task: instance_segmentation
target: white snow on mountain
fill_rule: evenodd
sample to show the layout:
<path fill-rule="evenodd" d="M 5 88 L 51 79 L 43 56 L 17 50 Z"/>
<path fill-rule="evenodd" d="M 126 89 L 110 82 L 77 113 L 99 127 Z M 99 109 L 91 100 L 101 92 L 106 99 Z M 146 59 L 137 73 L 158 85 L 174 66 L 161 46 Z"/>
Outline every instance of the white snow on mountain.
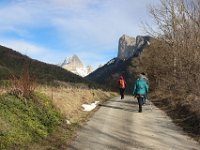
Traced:
<path fill-rule="evenodd" d="M 85 67 L 77 55 L 74 55 L 71 57 L 66 58 L 62 64 L 61 63 L 61 67 L 67 70 L 72 72 L 73 73 L 78 75 L 84 77 L 91 73 L 93 70 L 91 66 L 89 66 Z"/>

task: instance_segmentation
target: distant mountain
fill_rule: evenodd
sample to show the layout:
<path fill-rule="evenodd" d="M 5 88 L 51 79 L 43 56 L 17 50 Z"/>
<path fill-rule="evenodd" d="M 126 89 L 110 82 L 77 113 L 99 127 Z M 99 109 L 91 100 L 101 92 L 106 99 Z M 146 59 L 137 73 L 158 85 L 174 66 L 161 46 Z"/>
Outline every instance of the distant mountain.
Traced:
<path fill-rule="evenodd" d="M 66 58 L 62 64 L 61 63 L 61 67 L 69 71 L 73 72 L 73 73 L 83 77 L 88 75 L 89 74 L 93 71 L 92 66 L 89 66 L 85 67 L 77 55 L 73 55 L 72 57 Z"/>
<path fill-rule="evenodd" d="M 86 83 L 87 81 L 81 77 L 70 72 L 58 66 L 49 64 L 32 59 L 13 50 L 2 46 L 0 46 L 0 80 L 2 80 L 9 79 L 11 75 L 20 75 L 25 65 L 28 65 L 31 75 L 37 80 L 41 82 L 46 82 L 48 83 L 55 80 L 69 82 L 84 83 L 82 82 Z"/>
<path fill-rule="evenodd" d="M 86 75 L 86 79 L 90 80 L 97 83 L 106 85 L 115 89 L 119 89 L 118 88 L 117 82 L 120 75 L 124 75 L 125 79 L 126 77 L 127 82 L 132 82 L 134 77 L 134 74 L 133 76 L 132 71 L 130 71 L 133 65 L 132 62 L 134 58 L 139 56 L 145 48 L 149 45 L 150 45 L 150 37 L 148 36 L 137 36 L 136 38 L 125 35 L 123 35 L 123 36 L 119 38 L 118 53 L 117 57 L 112 59 L 109 61 L 104 65 L 93 72 L 87 76 Z M 133 87 L 127 87 L 130 89 Z"/>

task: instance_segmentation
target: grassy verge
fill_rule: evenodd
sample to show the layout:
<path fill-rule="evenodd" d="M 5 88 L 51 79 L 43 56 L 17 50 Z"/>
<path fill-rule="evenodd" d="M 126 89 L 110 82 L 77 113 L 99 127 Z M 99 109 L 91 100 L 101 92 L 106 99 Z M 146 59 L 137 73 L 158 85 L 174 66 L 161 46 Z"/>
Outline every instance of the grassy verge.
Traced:
<path fill-rule="evenodd" d="M 101 90 L 73 88 L 73 87 L 68 88 L 58 87 L 41 86 L 36 89 L 34 95 L 30 99 L 26 99 L 22 97 L 18 97 L 6 94 L 7 89 L 1 89 L 5 92 L 0 93 L 0 149 L 16 149 L 25 150 L 27 149 L 32 150 L 39 149 L 37 150 L 56 149 L 67 149 L 68 145 L 76 134 L 80 126 L 88 120 L 92 116 L 95 111 L 89 112 L 84 112 L 81 106 L 84 103 L 91 103 L 97 100 L 102 102 L 116 95 L 115 93 L 103 91 Z M 66 123 L 70 121 L 71 124 Z"/>
<path fill-rule="evenodd" d="M 25 145 L 36 142 L 42 139 L 47 137 L 49 134 L 53 132 L 54 128 L 60 124 L 63 119 L 62 115 L 55 108 L 45 95 L 35 92 L 30 99 L 25 99 L 21 97 L 18 97 L 6 94 L 0 95 L 0 149 L 16 149 Z"/>
<path fill-rule="evenodd" d="M 184 131 L 189 135 L 199 142 L 200 142 L 200 110 L 199 108 L 200 104 L 199 97 L 192 95 L 186 96 L 188 97 L 184 97 L 181 95 L 171 95 L 164 92 L 159 91 L 158 93 L 158 91 L 154 93 L 151 93 L 151 99 L 154 104 L 158 107 L 165 111 L 173 120 L 177 125 L 181 126 Z"/>
<path fill-rule="evenodd" d="M 49 99 L 51 99 L 55 107 L 59 109 L 66 117 L 70 122 L 75 123 L 85 119 L 85 115 L 88 115 L 88 113 L 83 111 L 83 109 L 81 106 L 82 104 L 87 103 L 91 103 L 95 101 L 104 101 L 115 95 L 116 94 L 112 92 L 108 92 L 98 89 L 70 88 L 56 87 L 47 87 L 41 86 L 43 87 L 40 87 L 36 90 L 40 91 L 49 97 Z"/>
<path fill-rule="evenodd" d="M 93 114 L 97 109 L 93 111 L 89 112 L 84 112 L 82 107 L 80 106 L 84 103 L 90 103 L 95 101 L 98 100 L 102 102 L 114 96 L 116 96 L 115 93 L 102 91 L 103 90 L 78 89 L 76 89 L 70 88 L 71 89 L 63 88 L 45 87 L 40 87 L 40 88 L 36 90 L 39 90 L 46 94 L 52 101 L 55 107 L 61 111 L 64 115 L 71 123 L 70 125 L 66 123 L 66 121 L 61 125 L 57 127 L 55 131 L 46 138 L 35 144 L 27 148 L 32 150 L 36 149 L 40 150 L 53 149 L 58 150 L 67 149 L 67 147 L 76 135 L 77 131 L 81 128 L 79 127 L 84 124 Z"/>

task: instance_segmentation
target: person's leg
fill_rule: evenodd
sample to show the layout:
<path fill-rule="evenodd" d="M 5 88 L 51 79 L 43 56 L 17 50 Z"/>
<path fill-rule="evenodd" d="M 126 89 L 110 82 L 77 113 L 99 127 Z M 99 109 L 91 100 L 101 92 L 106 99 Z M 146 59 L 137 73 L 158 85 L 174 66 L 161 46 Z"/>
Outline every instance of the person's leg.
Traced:
<path fill-rule="evenodd" d="M 122 99 L 124 99 L 124 95 L 125 89 L 122 89 Z"/>
<path fill-rule="evenodd" d="M 147 97 L 148 96 L 144 95 L 143 100 L 143 104 L 147 103 L 146 102 Z"/>
<path fill-rule="evenodd" d="M 139 96 L 138 99 L 139 108 L 139 112 L 142 112 L 142 110 L 143 98 Z"/>
<path fill-rule="evenodd" d="M 122 88 L 120 88 L 120 92 L 121 100 L 123 97 L 123 93 Z"/>

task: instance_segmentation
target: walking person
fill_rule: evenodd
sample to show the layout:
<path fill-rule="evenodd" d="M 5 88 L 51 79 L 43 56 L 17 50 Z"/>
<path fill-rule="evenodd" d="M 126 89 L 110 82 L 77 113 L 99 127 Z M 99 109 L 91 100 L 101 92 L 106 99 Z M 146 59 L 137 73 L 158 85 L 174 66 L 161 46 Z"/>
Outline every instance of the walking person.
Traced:
<path fill-rule="evenodd" d="M 121 97 L 121 99 L 124 99 L 124 94 L 126 86 L 126 82 L 123 76 L 121 75 L 118 82 L 119 86 L 120 93 Z"/>
<path fill-rule="evenodd" d="M 133 95 L 136 97 L 137 97 L 138 102 L 139 106 L 139 112 L 142 112 L 142 105 L 144 104 L 144 100 L 146 99 L 148 91 L 149 91 L 149 86 L 147 80 L 143 77 L 147 77 L 145 75 L 145 73 L 141 73 L 139 76 L 139 77 L 136 81 L 134 85 Z"/>

